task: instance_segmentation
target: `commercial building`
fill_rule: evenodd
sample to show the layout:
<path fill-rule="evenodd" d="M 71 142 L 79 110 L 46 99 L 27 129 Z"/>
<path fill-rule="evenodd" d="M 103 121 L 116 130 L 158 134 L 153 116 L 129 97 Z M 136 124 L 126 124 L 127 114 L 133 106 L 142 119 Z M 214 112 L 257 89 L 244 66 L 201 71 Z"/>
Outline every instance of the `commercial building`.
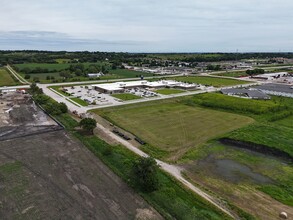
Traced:
<path fill-rule="evenodd" d="M 172 80 L 164 80 L 149 82 L 151 81 L 142 80 L 140 81 L 118 82 L 112 83 L 97 84 L 91 86 L 94 88 L 94 89 L 103 93 L 109 93 L 107 94 L 117 93 L 121 93 L 125 91 L 123 90 L 134 88 L 147 88 L 151 89 L 168 88 L 176 88 L 188 90 L 196 89 L 199 86 L 196 84 L 192 84 L 180 82 Z"/>
<path fill-rule="evenodd" d="M 261 99 L 265 100 L 270 99 L 270 96 L 261 91 L 254 89 L 224 89 L 220 91 L 226 95 L 241 97 L 245 97 L 253 99 Z"/>

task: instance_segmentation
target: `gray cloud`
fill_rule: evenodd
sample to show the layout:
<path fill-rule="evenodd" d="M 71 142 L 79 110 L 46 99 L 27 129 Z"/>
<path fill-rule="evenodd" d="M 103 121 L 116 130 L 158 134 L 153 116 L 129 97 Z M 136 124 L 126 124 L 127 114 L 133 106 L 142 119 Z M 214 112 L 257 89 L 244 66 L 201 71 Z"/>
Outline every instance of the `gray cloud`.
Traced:
<path fill-rule="evenodd" d="M 221 1 L 215 0 L 204 1 L 198 0 L 163 0 L 159 1 L 151 0 L 88 0 L 84 1 L 80 0 L 31 0 L 21 1 L 1 0 L 2 13 L 0 15 L 0 49 L 14 48 L 21 49 L 61 49 L 88 50 L 165 52 L 172 51 L 176 52 L 229 51 L 280 51 L 293 51 L 292 37 L 293 31 L 293 15 L 291 11 L 293 4 L 292 0 L 225 0 Z"/>

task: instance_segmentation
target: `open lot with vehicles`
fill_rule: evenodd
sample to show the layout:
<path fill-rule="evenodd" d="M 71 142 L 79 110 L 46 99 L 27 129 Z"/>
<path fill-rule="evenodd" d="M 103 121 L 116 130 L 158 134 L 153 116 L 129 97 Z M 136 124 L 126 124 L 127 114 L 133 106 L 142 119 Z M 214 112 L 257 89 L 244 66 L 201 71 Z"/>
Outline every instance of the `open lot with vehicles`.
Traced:
<path fill-rule="evenodd" d="M 62 95 L 64 95 L 68 97 L 72 100 L 83 106 L 94 105 L 102 105 L 119 103 L 119 101 L 110 95 L 99 92 L 92 88 L 92 86 L 88 85 L 82 85 L 78 86 L 72 86 L 68 87 L 56 88 L 58 92 L 60 91 Z"/>

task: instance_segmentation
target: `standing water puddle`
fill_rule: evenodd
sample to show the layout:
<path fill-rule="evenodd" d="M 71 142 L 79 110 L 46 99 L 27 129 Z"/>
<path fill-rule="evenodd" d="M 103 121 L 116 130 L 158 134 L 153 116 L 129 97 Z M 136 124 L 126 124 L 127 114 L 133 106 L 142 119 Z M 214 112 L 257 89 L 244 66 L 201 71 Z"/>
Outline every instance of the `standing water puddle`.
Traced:
<path fill-rule="evenodd" d="M 254 172 L 248 167 L 235 161 L 227 159 L 218 159 L 220 160 L 215 159 L 213 162 L 214 162 L 215 170 L 212 172 L 216 172 L 218 176 L 219 175 L 223 177 L 225 179 L 234 182 L 246 181 L 246 180 L 254 182 L 260 184 L 266 184 L 274 182 L 269 178 L 260 174 Z"/>

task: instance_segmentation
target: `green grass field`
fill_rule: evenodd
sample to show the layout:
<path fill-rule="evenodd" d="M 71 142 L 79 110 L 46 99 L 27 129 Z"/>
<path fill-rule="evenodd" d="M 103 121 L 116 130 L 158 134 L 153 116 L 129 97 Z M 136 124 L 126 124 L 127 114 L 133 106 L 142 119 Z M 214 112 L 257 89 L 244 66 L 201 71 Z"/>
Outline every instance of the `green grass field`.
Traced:
<path fill-rule="evenodd" d="M 293 116 L 289 116 L 289 117 L 276 121 L 275 124 L 280 125 L 291 128 L 293 129 Z"/>
<path fill-rule="evenodd" d="M 152 76 L 152 74 L 148 73 L 140 72 L 132 70 L 122 69 L 117 69 L 115 70 L 109 70 L 109 73 L 113 75 L 114 75 L 113 78 L 116 75 L 118 79 L 119 78 L 136 78 L 141 76 L 139 75 L 142 75 L 146 77 L 148 76 Z"/>
<path fill-rule="evenodd" d="M 219 136 L 253 122 L 251 118 L 234 114 L 200 108 L 198 107 L 192 107 L 178 103 L 174 100 L 163 100 L 165 101 L 144 103 L 100 110 L 96 110 L 95 112 L 109 119 L 119 126 L 133 133 L 149 144 L 149 149 L 145 149 L 150 153 L 154 153 L 156 157 L 158 156 L 164 159 L 175 161 L 181 157 L 186 151 L 203 143 L 212 138 Z"/>
<path fill-rule="evenodd" d="M 217 87 L 228 86 L 236 85 L 241 84 L 245 84 L 249 83 L 249 82 L 232 79 L 220 78 L 214 77 L 196 76 L 190 76 L 186 77 L 178 77 L 174 78 L 175 80 L 190 83 L 194 83 L 206 85 Z"/>
<path fill-rule="evenodd" d="M 50 80 L 46 80 L 47 76 L 52 76 L 57 80 L 62 81 L 62 77 L 60 77 L 59 72 L 63 70 L 67 69 L 72 65 L 76 65 L 71 63 L 66 63 L 66 60 L 61 59 L 57 61 L 60 62 L 55 64 L 39 63 L 34 63 L 18 64 L 14 65 L 20 70 L 18 72 L 24 77 L 25 74 L 21 71 L 25 68 L 27 68 L 34 69 L 38 67 L 48 69 L 49 71 L 53 71 L 55 72 L 45 73 L 28 74 L 32 77 L 28 80 L 32 82 L 34 77 L 38 77 L 42 84 L 43 83 L 49 83 L 52 81 Z M 109 72 L 109 73 L 99 78 L 103 80 L 109 79 L 136 78 L 140 77 L 140 75 L 148 76 L 152 76 L 152 74 L 139 72 L 137 71 L 130 70 L 124 69 L 117 69 L 113 70 L 110 68 L 110 64 L 107 62 L 99 62 L 95 63 L 82 63 L 86 69 L 88 67 L 91 65 L 101 65 L 106 66 Z M 78 76 L 80 77 L 75 77 L 65 80 L 68 81 L 83 81 L 90 80 L 90 78 L 82 76 Z M 62 62 L 65 61 L 65 63 Z"/>
<path fill-rule="evenodd" d="M 79 98 L 73 97 L 75 98 L 70 98 L 70 99 L 79 104 L 82 106 L 88 106 L 89 104 L 85 101 Z"/>
<path fill-rule="evenodd" d="M 112 94 L 113 97 L 120 99 L 124 101 L 139 99 L 142 98 L 133 94 L 129 94 L 125 93 L 122 94 Z"/>
<path fill-rule="evenodd" d="M 156 92 L 160 94 L 166 95 L 175 94 L 186 92 L 183 90 L 175 89 L 171 89 L 165 88 L 167 89 L 159 89 L 154 92 Z"/>
<path fill-rule="evenodd" d="M 70 65 L 74 65 L 75 64 L 67 63 L 58 63 L 54 64 L 42 63 L 26 63 L 24 64 L 15 64 L 15 66 L 19 68 L 21 72 L 21 70 L 27 67 L 31 69 L 34 69 L 38 67 L 43 68 L 45 68 L 51 71 L 54 70 L 58 71 L 66 69 L 70 67 Z M 92 64 L 101 64 L 99 63 L 83 63 L 84 66 L 87 67 L 91 65 Z"/>
<path fill-rule="evenodd" d="M 288 127 L 280 126 L 277 125 L 272 123 L 255 123 L 255 124 L 248 126 L 232 132 L 228 135 L 227 134 L 228 137 L 233 139 L 252 142 L 254 143 L 266 145 L 266 146 L 276 148 L 281 150 L 289 154 L 293 157 L 293 129 Z M 293 121 L 290 122 L 293 123 Z"/>
<path fill-rule="evenodd" d="M 293 115 L 286 116 L 288 112 L 292 114 L 293 110 L 293 99 L 282 97 L 271 96 L 271 100 L 255 100 L 245 99 L 228 96 L 218 93 L 207 93 L 205 94 L 200 94 L 184 100 L 182 102 L 191 106 L 202 106 L 211 109 L 237 113 L 254 118 L 257 121 L 252 125 L 236 130 L 229 134 L 226 135 L 231 138 L 243 141 L 247 141 L 265 145 L 269 147 L 277 148 L 288 153 L 293 156 L 292 146 L 293 144 Z"/>
<path fill-rule="evenodd" d="M 239 77 L 248 76 L 245 71 L 238 71 L 236 72 L 230 72 L 215 74 L 219 76 L 236 77 Z"/>
<path fill-rule="evenodd" d="M 11 76 L 7 71 L 6 69 L 2 68 L 0 68 L 0 86 L 10 86 L 17 85 L 17 83 Z"/>
<path fill-rule="evenodd" d="M 204 93 L 206 94 L 201 94 L 194 96 L 190 99 L 186 99 L 186 104 L 191 104 L 189 105 L 195 104 L 214 109 L 219 110 L 227 110 L 233 112 L 249 114 L 253 114 L 260 115 L 265 113 L 276 112 L 280 108 L 286 104 L 276 102 L 273 100 L 258 100 L 246 99 L 235 97 L 224 95 L 220 93 Z"/>
<path fill-rule="evenodd" d="M 201 198 L 188 190 L 163 171 L 159 171 L 159 181 L 160 185 L 159 189 L 151 193 L 140 192 L 140 195 L 151 205 L 162 214 L 165 219 L 171 219 L 175 218 L 179 220 L 194 219 L 231 219 L 220 212 Z M 120 146 L 113 147 L 96 137 L 92 136 L 85 136 L 81 135 L 74 130 L 74 127 L 78 126 L 78 123 L 67 114 L 56 116 L 56 117 L 71 133 L 73 135 L 77 138 L 91 151 L 127 183 L 129 183 L 131 187 L 135 188 L 135 185 L 131 184 L 132 177 L 130 176 L 131 164 L 139 157 L 124 147 Z M 244 219 L 255 219 L 246 217 L 251 215 L 249 215 L 233 205 L 233 210 Z"/>

